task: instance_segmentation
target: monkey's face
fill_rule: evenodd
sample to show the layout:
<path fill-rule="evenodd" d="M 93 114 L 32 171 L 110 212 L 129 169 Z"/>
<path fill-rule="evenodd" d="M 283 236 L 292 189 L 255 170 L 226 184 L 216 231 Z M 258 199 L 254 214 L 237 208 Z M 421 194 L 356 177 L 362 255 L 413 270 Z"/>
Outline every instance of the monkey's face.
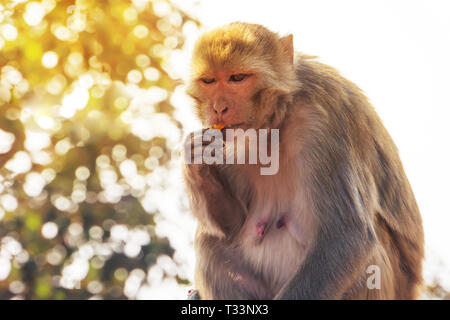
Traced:
<path fill-rule="evenodd" d="M 250 120 L 252 117 L 251 111 L 253 110 L 252 104 L 253 96 L 256 90 L 258 74 L 247 70 L 221 70 L 214 72 L 210 72 L 202 76 L 195 80 L 197 89 L 196 101 L 197 100 L 196 110 L 204 126 L 211 126 L 216 124 L 220 124 L 230 128 L 251 126 Z"/>
<path fill-rule="evenodd" d="M 276 34 L 259 25 L 247 24 L 238 22 L 206 33 L 197 41 L 192 58 L 191 82 L 187 90 L 188 94 L 196 100 L 195 109 L 204 126 L 209 127 L 213 125 L 224 125 L 228 127 L 255 128 L 260 128 L 276 109 L 277 95 L 288 94 L 296 88 L 297 84 L 292 62 L 292 37 L 279 38 Z"/>

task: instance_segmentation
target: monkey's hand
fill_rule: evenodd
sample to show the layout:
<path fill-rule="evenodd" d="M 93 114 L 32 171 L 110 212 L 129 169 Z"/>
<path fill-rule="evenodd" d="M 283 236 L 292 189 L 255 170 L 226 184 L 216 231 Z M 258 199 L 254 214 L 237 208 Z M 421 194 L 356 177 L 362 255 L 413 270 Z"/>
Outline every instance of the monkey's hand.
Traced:
<path fill-rule="evenodd" d="M 229 238 L 235 235 L 243 224 L 246 214 L 246 209 L 242 202 L 234 196 L 228 182 L 221 174 L 221 169 L 220 165 L 207 163 L 210 162 L 202 157 L 204 153 L 204 146 L 210 144 L 210 142 L 203 142 L 203 135 L 206 131 L 220 133 L 218 130 L 205 130 L 192 133 L 186 140 L 184 145 L 185 157 L 185 162 L 183 172 L 188 193 L 190 197 L 191 209 L 200 222 L 210 227 L 215 234 Z M 218 152 L 223 149 L 224 144 L 220 134 L 215 136 L 213 143 L 215 144 L 214 150 Z M 198 161 L 194 161 L 196 156 Z"/>
<path fill-rule="evenodd" d="M 223 153 L 224 142 L 220 135 L 211 135 L 211 132 L 221 132 L 217 130 L 203 129 L 202 130 L 193 132 L 187 136 L 184 145 L 184 153 L 185 177 L 188 183 L 209 185 L 209 187 L 218 188 L 217 183 L 218 185 L 220 179 L 218 175 L 218 166 L 212 161 L 214 160 L 211 155 L 219 157 L 221 156 L 215 152 L 224 154 Z M 214 152 L 207 152 L 207 148 L 213 148 Z M 211 138 L 214 140 L 211 142 Z"/>

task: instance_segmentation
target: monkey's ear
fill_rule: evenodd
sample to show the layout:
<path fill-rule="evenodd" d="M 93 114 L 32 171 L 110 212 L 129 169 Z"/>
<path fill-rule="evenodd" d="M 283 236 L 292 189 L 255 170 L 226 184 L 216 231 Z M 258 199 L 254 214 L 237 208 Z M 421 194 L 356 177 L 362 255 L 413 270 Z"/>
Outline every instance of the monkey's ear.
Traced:
<path fill-rule="evenodd" d="M 288 35 L 283 37 L 279 39 L 279 43 L 282 50 L 286 59 L 290 64 L 293 64 L 294 51 L 293 44 L 293 35 L 291 34 Z"/>

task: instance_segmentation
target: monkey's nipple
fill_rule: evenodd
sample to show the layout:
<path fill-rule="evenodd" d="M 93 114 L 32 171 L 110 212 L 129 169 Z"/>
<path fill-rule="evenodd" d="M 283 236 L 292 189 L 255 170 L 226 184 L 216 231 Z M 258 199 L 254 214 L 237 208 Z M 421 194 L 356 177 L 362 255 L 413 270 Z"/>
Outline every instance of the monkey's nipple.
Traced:
<path fill-rule="evenodd" d="M 279 229 L 283 227 L 284 225 L 285 227 L 286 222 L 285 218 L 283 215 L 276 223 L 276 228 Z"/>
<path fill-rule="evenodd" d="M 264 236 L 266 225 L 266 223 L 262 222 L 260 222 L 256 225 L 257 229 L 258 236 L 262 238 Z"/>

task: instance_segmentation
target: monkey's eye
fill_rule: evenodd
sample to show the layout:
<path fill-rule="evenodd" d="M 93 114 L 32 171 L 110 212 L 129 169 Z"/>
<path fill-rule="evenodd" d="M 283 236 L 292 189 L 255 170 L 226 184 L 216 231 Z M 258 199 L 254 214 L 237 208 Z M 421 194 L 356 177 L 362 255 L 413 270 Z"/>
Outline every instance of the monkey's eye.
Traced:
<path fill-rule="evenodd" d="M 229 81 L 235 82 L 239 82 L 243 80 L 249 76 L 248 74 L 240 73 L 238 74 L 234 74 L 230 76 Z"/>
<path fill-rule="evenodd" d="M 216 79 L 212 78 L 202 78 L 200 80 L 204 83 L 206 84 L 210 84 L 216 81 Z"/>

